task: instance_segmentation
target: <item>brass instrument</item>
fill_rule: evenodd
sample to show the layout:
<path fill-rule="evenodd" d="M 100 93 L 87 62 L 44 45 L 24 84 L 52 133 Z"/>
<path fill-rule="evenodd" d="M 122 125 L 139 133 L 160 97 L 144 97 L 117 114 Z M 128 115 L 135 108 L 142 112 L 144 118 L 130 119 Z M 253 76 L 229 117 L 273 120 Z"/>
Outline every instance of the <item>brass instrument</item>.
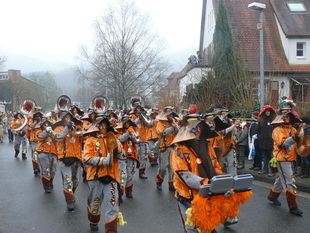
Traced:
<path fill-rule="evenodd" d="M 72 131 L 73 131 L 79 136 L 81 136 L 83 133 L 82 129 L 78 127 L 72 122 L 73 126 L 72 124 Z"/>
<path fill-rule="evenodd" d="M 106 110 L 108 106 L 107 105 L 108 101 L 107 100 L 104 96 L 96 96 L 92 101 L 92 107 L 96 109 L 96 111 L 98 114 L 102 114 L 105 113 Z"/>
<path fill-rule="evenodd" d="M 57 103 L 57 107 L 59 111 L 69 111 L 69 109 L 71 106 L 71 99 L 66 95 L 62 95 L 58 98 Z"/>
<path fill-rule="evenodd" d="M 138 133 L 139 132 L 133 132 L 131 135 L 131 136 L 136 143 L 138 144 L 140 142 L 141 138 Z"/>
<path fill-rule="evenodd" d="M 35 101 L 31 99 L 29 99 L 22 101 L 20 104 L 20 110 L 23 115 L 28 115 L 35 107 Z"/>
<path fill-rule="evenodd" d="M 142 107 L 143 103 L 143 100 L 141 96 L 139 95 L 134 95 L 136 96 L 132 96 L 129 101 L 129 105 L 132 109 L 136 107 L 137 105 L 141 105 Z"/>
<path fill-rule="evenodd" d="M 23 115 L 24 120 L 22 119 L 17 119 L 16 121 L 17 123 L 14 128 L 12 128 L 13 133 L 14 132 L 22 130 L 26 125 L 28 121 L 27 117 L 26 117 L 35 107 L 35 101 L 30 99 L 26 100 L 25 100 L 20 103 L 20 110 L 22 117 Z"/>

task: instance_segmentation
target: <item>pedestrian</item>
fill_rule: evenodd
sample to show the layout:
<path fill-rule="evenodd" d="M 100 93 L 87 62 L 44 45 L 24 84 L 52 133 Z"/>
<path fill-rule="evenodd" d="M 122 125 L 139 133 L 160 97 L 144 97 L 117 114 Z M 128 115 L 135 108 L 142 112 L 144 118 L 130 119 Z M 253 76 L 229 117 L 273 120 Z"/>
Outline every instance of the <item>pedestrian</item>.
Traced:
<path fill-rule="evenodd" d="M 98 119 L 98 124 L 89 128 L 86 134 L 89 135 L 85 142 L 84 151 L 87 179 L 87 183 L 89 188 L 89 192 L 87 204 L 88 218 L 90 225 L 90 229 L 93 231 L 98 231 L 98 225 L 101 215 L 101 206 L 103 206 L 104 212 L 104 220 L 105 232 L 108 233 L 117 232 L 117 218 L 119 214 L 119 192 L 118 187 L 120 182 L 118 158 L 123 152 L 119 144 L 117 145 L 116 137 L 114 135 L 115 132 L 111 123 L 106 118 Z"/>
<path fill-rule="evenodd" d="M 259 171 L 262 167 L 262 160 L 261 153 L 259 148 L 259 144 L 257 138 L 258 125 L 257 120 L 259 112 L 253 112 L 251 117 L 253 121 L 250 125 L 249 132 L 249 141 L 254 144 L 255 155 L 253 161 L 254 161 L 252 167 L 248 168 L 251 170 Z"/>
<path fill-rule="evenodd" d="M 53 123 L 47 118 L 42 116 L 42 120 L 40 122 L 40 129 L 36 131 L 37 145 L 35 151 L 38 155 L 38 163 L 40 168 L 42 184 L 46 194 L 50 193 L 53 188 L 53 181 L 56 173 L 57 161 L 57 157 L 56 146 L 53 132 L 51 126 Z"/>
<path fill-rule="evenodd" d="M 273 125 L 270 123 L 275 119 L 276 113 L 275 109 L 271 106 L 269 105 L 265 105 L 262 109 L 258 115 L 258 125 L 257 138 L 259 145 L 259 147 L 263 161 L 263 165 L 262 170 L 257 173 L 262 174 L 268 174 L 269 177 L 274 176 L 276 175 L 272 172 L 269 173 L 269 162 L 272 157 L 273 145 L 273 139 L 272 137 Z"/>
<path fill-rule="evenodd" d="M 14 140 L 14 136 L 11 129 L 11 124 L 14 119 L 14 116 L 11 112 L 8 116 L 7 128 L 8 132 L 8 137 L 9 143 L 12 143 Z"/>
<path fill-rule="evenodd" d="M 0 143 L 3 143 L 4 136 L 4 132 L 5 130 L 1 122 L 0 124 Z"/>
<path fill-rule="evenodd" d="M 166 174 L 168 169 L 168 186 L 170 191 L 174 191 L 171 168 L 170 163 L 170 154 L 173 148 L 172 142 L 174 138 L 178 131 L 179 127 L 177 122 L 175 118 L 178 116 L 174 111 L 174 107 L 168 106 L 163 109 L 163 110 L 157 117 L 158 122 L 157 127 L 157 131 L 159 138 L 160 146 L 159 163 L 158 172 L 156 176 L 156 186 L 158 190 L 162 190 L 162 184 L 164 180 Z"/>
<path fill-rule="evenodd" d="M 296 143 L 299 139 L 299 135 L 298 135 L 296 130 L 293 126 L 293 124 L 302 122 L 295 115 L 291 113 L 289 109 L 280 109 L 280 114 L 274 120 L 272 124 L 276 126 L 272 133 L 273 143 L 274 143 L 273 150 L 273 155 L 277 161 L 278 175 L 272 187 L 268 196 L 268 200 L 272 202 L 275 205 L 280 207 L 281 203 L 278 198 L 282 191 L 285 190 L 286 194 L 287 203 L 291 213 L 298 216 L 302 216 L 303 212 L 299 209 L 296 198 L 297 188 L 293 175 L 293 171 L 292 167 L 293 163 L 296 159 Z"/>
<path fill-rule="evenodd" d="M 296 175 L 296 177 L 307 178 L 309 178 L 310 176 L 310 154 L 307 156 L 301 157 L 301 168 L 300 173 Z M 300 124 L 304 129 L 304 135 L 310 136 L 310 118 L 306 117 L 304 117 L 300 119 L 304 122 Z"/>
<path fill-rule="evenodd" d="M 73 116 L 71 112 L 67 111 L 68 112 L 62 112 L 60 116 L 60 120 L 52 125 L 57 143 L 56 142 L 57 150 L 57 156 L 59 161 L 59 165 L 62 177 L 63 187 L 63 191 L 67 205 L 67 209 L 72 212 L 75 208 L 75 196 L 74 194 L 79 184 L 79 180 L 81 171 L 81 167 L 83 162 L 82 157 L 82 139 L 83 133 L 80 126 L 82 122 L 75 118 Z"/>
<path fill-rule="evenodd" d="M 248 145 L 248 136 L 249 128 L 246 121 L 244 121 L 240 123 L 241 124 L 237 127 L 237 131 L 235 141 L 236 149 L 237 163 L 238 161 L 237 169 L 243 169 L 244 167 L 245 160 L 248 156 L 248 150 L 249 152 Z"/>

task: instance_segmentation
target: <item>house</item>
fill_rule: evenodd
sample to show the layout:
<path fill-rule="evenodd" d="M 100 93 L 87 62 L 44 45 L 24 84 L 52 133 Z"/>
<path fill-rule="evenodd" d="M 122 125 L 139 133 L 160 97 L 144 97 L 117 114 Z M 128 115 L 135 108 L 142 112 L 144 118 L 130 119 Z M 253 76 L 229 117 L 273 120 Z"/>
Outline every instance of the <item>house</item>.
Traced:
<path fill-rule="evenodd" d="M 266 4 L 263 20 L 264 48 L 265 82 L 265 104 L 277 106 L 283 96 L 291 97 L 298 103 L 306 104 L 306 100 L 310 100 L 310 1 L 268 0 L 263 0 L 259 2 Z M 227 12 L 229 24 L 233 34 L 235 43 L 240 53 L 243 63 L 248 70 L 254 74 L 254 77 L 257 82 L 257 87 L 253 91 L 253 95 L 259 95 L 260 46 L 259 31 L 257 28 L 259 20 L 259 12 L 250 10 L 248 6 L 254 0 L 223 0 Z M 201 55 L 202 66 L 208 67 L 212 58 L 213 48 L 213 39 L 220 0 L 203 0 L 206 1 L 205 17 L 206 21 L 202 31 L 203 35 L 200 43 L 202 48 Z M 179 79 L 179 100 L 185 92 L 184 87 L 197 82 L 199 78 L 190 78 L 191 75 L 187 72 L 183 77 Z"/>
<path fill-rule="evenodd" d="M 12 112 L 20 110 L 20 105 L 22 101 L 30 99 L 35 101 L 36 105 L 43 106 L 45 98 L 45 87 L 38 84 L 23 77 L 20 70 L 9 70 L 5 72 L 0 72 L 0 104 L 5 105 L 7 111 Z"/>

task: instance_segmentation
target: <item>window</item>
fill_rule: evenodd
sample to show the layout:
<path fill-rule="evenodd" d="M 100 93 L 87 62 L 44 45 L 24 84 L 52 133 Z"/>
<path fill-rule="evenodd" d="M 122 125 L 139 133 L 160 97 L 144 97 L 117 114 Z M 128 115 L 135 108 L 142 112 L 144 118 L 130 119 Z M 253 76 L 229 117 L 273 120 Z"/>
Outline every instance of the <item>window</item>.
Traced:
<path fill-rule="evenodd" d="M 300 13 L 307 12 L 307 10 L 304 5 L 303 2 L 287 2 L 287 4 L 289 8 L 290 12 L 296 13 Z"/>
<path fill-rule="evenodd" d="M 305 51 L 305 43 L 298 42 L 297 44 L 296 51 L 296 56 L 299 57 L 304 57 Z"/>
<path fill-rule="evenodd" d="M 8 79 L 8 74 L 0 74 L 0 80 L 8 80 L 9 78 Z"/>

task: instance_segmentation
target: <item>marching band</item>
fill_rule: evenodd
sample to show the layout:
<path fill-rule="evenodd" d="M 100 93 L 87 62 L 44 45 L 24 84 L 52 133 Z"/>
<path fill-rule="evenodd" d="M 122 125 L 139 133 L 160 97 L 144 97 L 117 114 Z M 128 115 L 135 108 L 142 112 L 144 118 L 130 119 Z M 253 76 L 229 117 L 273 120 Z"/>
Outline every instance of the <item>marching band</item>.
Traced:
<path fill-rule="evenodd" d="M 184 109 L 178 114 L 171 105 L 161 109 L 148 109 L 143 106 L 142 98 L 135 96 L 131 98 L 130 110 L 116 112 L 111 108 L 107 108 L 107 99 L 101 95 L 94 98 L 89 109 L 85 112 L 76 105 L 71 105 L 71 99 L 65 95 L 58 97 L 57 106 L 58 110 L 44 114 L 41 107 L 35 105 L 33 100 L 23 101 L 11 124 L 12 131 L 15 136 L 14 145 L 15 157 L 19 156 L 21 145 L 22 159 L 27 159 L 27 137 L 29 140 L 34 176 L 40 175 L 45 194 L 51 193 L 54 187 L 53 180 L 58 166 L 62 177 L 63 191 L 68 211 L 75 210 L 75 191 L 79 184 L 82 171 L 84 180 L 88 184 L 89 192 L 87 203 L 88 219 L 91 231 L 97 231 L 102 212 L 100 206 L 104 206 L 104 222 L 105 232 L 117 232 L 117 224 L 124 224 L 119 206 L 124 194 L 128 198 L 133 198 L 134 176 L 138 168 L 140 179 L 147 179 L 147 158 L 152 168 L 158 165 L 158 171 L 153 185 L 160 191 L 167 171 L 169 190 L 174 192 L 183 221 L 185 232 L 216 232 L 216 228 L 221 224 L 230 225 L 238 222 L 237 216 L 240 208 L 252 195 L 251 188 L 253 176 L 241 177 L 237 175 L 234 133 L 241 123 L 239 119 L 234 119 L 227 109 L 217 105 L 214 112 L 202 115 L 189 109 Z M 278 115 L 281 122 L 274 122 L 285 135 L 286 128 L 292 132 L 290 139 L 282 135 L 276 136 L 279 146 L 278 165 L 291 173 L 290 165 L 284 164 L 287 147 L 293 148 L 303 135 L 292 128 L 292 124 L 301 121 L 295 116 L 282 110 Z M 282 173 L 282 178 L 277 180 L 268 197 L 275 205 L 280 205 L 277 199 L 283 187 L 282 180 L 288 178 Z M 293 183 L 287 190 L 288 202 L 295 215 L 302 215 L 296 203 L 296 190 Z M 213 205 L 213 213 L 198 207 L 206 207 Z M 290 161 L 294 161 L 294 152 L 289 151 Z M 222 191 L 217 191 L 216 183 L 219 183 Z M 243 188 L 237 190 L 236 185 L 239 182 Z M 298 149 L 302 148 L 303 143 L 298 143 Z M 233 179 L 233 184 L 227 185 Z"/>

